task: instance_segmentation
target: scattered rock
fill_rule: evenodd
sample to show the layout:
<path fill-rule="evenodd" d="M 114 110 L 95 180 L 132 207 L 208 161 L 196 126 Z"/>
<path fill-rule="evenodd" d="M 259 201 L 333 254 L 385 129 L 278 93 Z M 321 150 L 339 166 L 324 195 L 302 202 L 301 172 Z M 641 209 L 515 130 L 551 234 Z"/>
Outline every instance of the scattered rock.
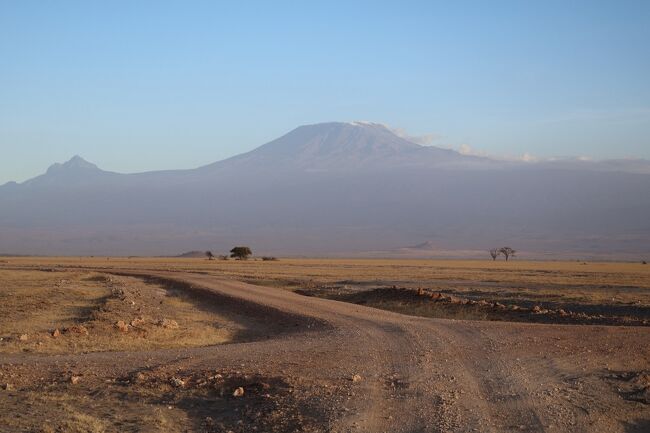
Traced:
<path fill-rule="evenodd" d="M 353 383 L 354 382 L 358 382 L 362 380 L 362 377 L 358 374 L 354 374 L 356 375 L 353 375 L 351 379 Z"/>
<path fill-rule="evenodd" d="M 174 377 L 173 376 L 170 380 L 170 382 L 174 387 L 179 388 L 184 387 L 186 382 L 181 379 Z"/>
<path fill-rule="evenodd" d="M 124 321 L 120 320 L 121 321 L 116 322 L 114 326 L 120 331 L 123 332 L 128 332 L 128 326 Z"/>
<path fill-rule="evenodd" d="M 64 329 L 64 333 L 69 333 L 83 335 L 88 335 L 89 333 L 86 327 L 82 325 L 74 325 L 72 326 Z"/>
<path fill-rule="evenodd" d="M 136 318 L 134 318 L 130 323 L 131 326 L 133 327 L 137 327 L 145 324 L 145 322 L 144 318 L 140 317 Z"/>
<path fill-rule="evenodd" d="M 142 372 L 138 372 L 131 376 L 131 382 L 136 383 L 141 383 L 145 381 L 146 377 Z"/>
<path fill-rule="evenodd" d="M 28 341 L 29 339 L 29 338 L 28 334 L 22 334 L 19 336 L 19 340 L 23 342 Z"/>
<path fill-rule="evenodd" d="M 232 395 L 234 396 L 232 397 L 243 397 L 245 392 L 243 387 L 237 387 L 234 391 Z"/>
<path fill-rule="evenodd" d="M 179 327 L 178 323 L 174 320 L 164 318 L 160 320 L 157 323 L 158 326 L 161 326 L 167 329 L 178 329 Z"/>
<path fill-rule="evenodd" d="M 53 338 L 57 338 L 61 336 L 61 333 L 59 329 L 57 327 L 51 334 L 51 335 Z"/>
<path fill-rule="evenodd" d="M 74 375 L 72 376 L 71 376 L 69 380 L 71 384 L 75 385 L 78 384 L 82 377 Z"/>
<path fill-rule="evenodd" d="M 542 310 L 540 306 L 539 305 L 535 305 L 531 310 L 533 313 L 537 314 L 541 313 Z"/>

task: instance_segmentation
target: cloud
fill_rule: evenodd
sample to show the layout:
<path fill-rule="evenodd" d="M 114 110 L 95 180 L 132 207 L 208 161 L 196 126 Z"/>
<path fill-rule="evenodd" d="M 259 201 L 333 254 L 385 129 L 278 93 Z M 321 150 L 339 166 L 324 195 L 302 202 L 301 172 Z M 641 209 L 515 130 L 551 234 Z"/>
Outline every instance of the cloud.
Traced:
<path fill-rule="evenodd" d="M 529 153 L 525 153 L 521 155 L 498 155 L 490 154 L 486 152 L 474 149 L 473 147 L 467 144 L 461 144 L 458 148 L 454 149 L 463 155 L 484 157 L 496 160 L 507 161 L 534 162 L 538 162 L 542 160 L 541 158 L 536 156 Z"/>
<path fill-rule="evenodd" d="M 528 152 L 518 155 L 507 155 L 490 153 L 473 147 L 465 142 L 456 146 L 437 143 L 437 147 L 444 148 L 456 151 L 463 155 L 482 157 L 500 161 L 520 162 L 529 163 L 558 162 L 567 162 L 571 161 L 582 162 L 596 162 L 595 159 L 589 156 L 559 156 L 543 157 L 532 154 Z M 398 136 L 414 143 L 422 145 L 431 145 L 435 142 L 441 140 L 443 136 L 436 133 L 432 133 L 421 135 L 411 135 L 403 128 L 382 125 Z M 635 114 L 647 112 L 645 110 Z"/>
<path fill-rule="evenodd" d="M 479 151 L 476 150 L 469 145 L 467 144 L 461 144 L 456 150 L 463 155 L 476 156 L 481 156 L 485 157 L 489 156 L 487 153 Z"/>
<path fill-rule="evenodd" d="M 524 153 L 523 155 L 519 156 L 519 160 L 525 162 L 537 162 L 541 159 L 529 153 Z"/>
<path fill-rule="evenodd" d="M 393 133 L 402 138 L 411 142 L 422 145 L 431 145 L 434 141 L 438 140 L 443 137 L 436 133 L 430 133 L 422 135 L 412 135 L 407 132 L 404 128 L 398 128 L 388 127 Z"/>

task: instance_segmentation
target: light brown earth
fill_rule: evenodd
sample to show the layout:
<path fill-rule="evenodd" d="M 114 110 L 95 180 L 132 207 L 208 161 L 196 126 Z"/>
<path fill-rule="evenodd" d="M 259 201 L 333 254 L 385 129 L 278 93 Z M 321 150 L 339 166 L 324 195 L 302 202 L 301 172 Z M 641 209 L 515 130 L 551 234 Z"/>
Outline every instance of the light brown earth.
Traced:
<path fill-rule="evenodd" d="M 490 432 L 650 432 L 650 327 L 641 326 L 562 325 L 417 317 L 293 292 L 353 290 L 358 295 L 378 287 L 417 288 L 483 299 L 604 308 L 610 316 L 643 320 L 650 306 L 650 269 L 642 264 L 521 263 L 401 261 L 282 260 L 278 262 L 209 262 L 204 260 L 7 258 L 0 268 L 0 385 L 0 431 L 178 431 L 183 431 Z M 66 332 L 55 338 L 49 331 L 83 325 L 89 335 Z M 121 330 L 113 323 L 121 316 L 126 324 L 142 315 L 144 323 Z M 160 319 L 175 320 L 178 327 L 159 326 Z M 408 300 L 401 304 L 403 312 L 430 315 L 410 309 Z M 266 286 L 237 281 L 246 279 Z"/>

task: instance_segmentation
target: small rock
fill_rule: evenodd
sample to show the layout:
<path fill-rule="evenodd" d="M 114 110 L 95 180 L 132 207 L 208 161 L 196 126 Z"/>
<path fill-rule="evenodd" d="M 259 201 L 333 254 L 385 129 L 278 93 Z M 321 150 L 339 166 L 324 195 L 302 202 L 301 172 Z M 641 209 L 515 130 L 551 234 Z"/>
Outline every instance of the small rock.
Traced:
<path fill-rule="evenodd" d="M 173 376 L 170 380 L 170 382 L 173 386 L 178 388 L 186 386 L 185 385 L 185 381 L 184 381 L 181 379 L 174 377 Z"/>
<path fill-rule="evenodd" d="M 75 385 L 78 384 L 81 378 L 82 377 L 78 376 L 72 375 L 69 380 L 71 384 Z"/>
<path fill-rule="evenodd" d="M 143 318 L 139 317 L 138 318 L 134 318 L 130 323 L 131 326 L 134 327 L 140 326 L 144 324 L 145 324 L 145 320 Z"/>
<path fill-rule="evenodd" d="M 64 332 L 69 333 L 71 333 L 83 335 L 88 335 L 88 331 L 86 327 L 82 325 L 74 325 L 70 327 L 69 327 L 64 330 Z"/>
<path fill-rule="evenodd" d="M 243 387 L 239 387 L 235 389 L 232 395 L 233 395 L 233 397 L 243 397 L 245 392 Z"/>
<path fill-rule="evenodd" d="M 353 383 L 354 382 L 358 382 L 362 380 L 362 377 L 360 375 L 356 374 L 354 375 L 353 375 L 351 379 Z"/>
<path fill-rule="evenodd" d="M 164 318 L 164 319 L 159 320 L 157 323 L 158 326 L 161 326 L 167 329 L 178 329 L 179 325 L 178 324 L 175 320 L 172 320 Z"/>
<path fill-rule="evenodd" d="M 117 321 L 114 326 L 120 331 L 123 332 L 128 332 L 128 326 L 124 321 L 120 320 L 121 321 Z"/>
<path fill-rule="evenodd" d="M 27 341 L 29 340 L 29 336 L 27 334 L 23 334 L 19 336 L 19 340 L 25 342 L 23 341 Z"/>
<path fill-rule="evenodd" d="M 9 383 L 7 383 L 2 385 L 2 389 L 6 391 L 13 391 L 14 389 L 13 385 Z"/>
<path fill-rule="evenodd" d="M 57 338 L 61 336 L 61 333 L 59 329 L 58 328 L 54 330 L 51 334 L 51 335 L 53 338 Z"/>

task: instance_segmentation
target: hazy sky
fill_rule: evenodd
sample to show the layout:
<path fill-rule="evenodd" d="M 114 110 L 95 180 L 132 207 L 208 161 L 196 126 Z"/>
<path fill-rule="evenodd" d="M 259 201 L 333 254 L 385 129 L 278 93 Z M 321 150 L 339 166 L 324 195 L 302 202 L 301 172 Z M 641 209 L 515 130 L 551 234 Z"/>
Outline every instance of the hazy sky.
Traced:
<path fill-rule="evenodd" d="M 597 158 L 637 157 L 650 158 L 650 1 L 421 1 L 226 2 L 208 1 L 50 1 L 4 0 L 0 2 L 0 181 L 23 180 L 42 172 L 52 163 L 79 154 L 106 169 L 125 172 L 198 166 L 251 149 L 301 124 L 335 120 L 370 120 L 405 129 L 412 135 L 434 135 L 434 145 L 475 150 L 493 155 L 586 156 Z"/>

